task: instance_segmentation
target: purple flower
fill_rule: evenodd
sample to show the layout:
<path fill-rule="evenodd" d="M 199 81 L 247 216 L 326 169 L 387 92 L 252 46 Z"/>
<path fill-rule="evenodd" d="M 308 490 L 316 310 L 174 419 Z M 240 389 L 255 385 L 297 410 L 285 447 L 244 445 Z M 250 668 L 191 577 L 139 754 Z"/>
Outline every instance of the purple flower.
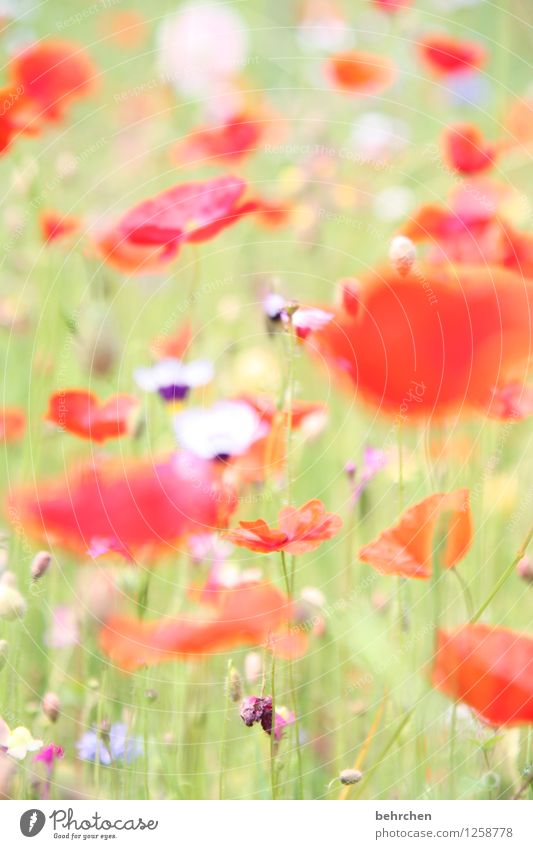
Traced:
<path fill-rule="evenodd" d="M 49 772 L 52 770 L 56 759 L 60 759 L 63 758 L 64 752 L 63 748 L 52 743 L 40 750 L 33 758 L 33 762 L 43 762 Z"/>
<path fill-rule="evenodd" d="M 369 483 L 389 462 L 389 457 L 385 451 L 368 446 L 364 450 L 363 466 L 358 475 L 357 468 L 350 461 L 345 467 L 348 474 L 353 482 L 352 501 L 354 507 Z"/>
<path fill-rule="evenodd" d="M 95 729 L 85 732 L 76 744 L 79 759 L 94 762 L 98 759 L 100 764 L 109 765 L 115 761 L 123 761 L 129 764 L 143 753 L 143 747 L 139 738 L 128 736 L 127 726 L 123 723 L 116 723 L 111 726 L 109 734 L 109 745 L 105 744 Z"/>
<path fill-rule="evenodd" d="M 210 361 L 204 360 L 199 360 L 188 363 L 182 363 L 179 359 L 167 358 L 150 367 L 138 368 L 134 373 L 134 378 L 140 388 L 148 392 L 156 392 L 167 402 L 183 401 L 191 388 L 205 385 L 213 379 L 213 367 Z"/>
<path fill-rule="evenodd" d="M 245 698 L 241 704 L 240 714 L 246 726 L 251 727 L 254 723 L 259 722 L 264 731 L 270 735 L 272 731 L 272 696 L 263 697 L 251 696 Z M 288 725 L 292 724 L 295 720 L 295 714 L 281 706 L 275 711 L 274 732 L 274 737 L 277 742 L 281 739 L 284 729 Z"/>

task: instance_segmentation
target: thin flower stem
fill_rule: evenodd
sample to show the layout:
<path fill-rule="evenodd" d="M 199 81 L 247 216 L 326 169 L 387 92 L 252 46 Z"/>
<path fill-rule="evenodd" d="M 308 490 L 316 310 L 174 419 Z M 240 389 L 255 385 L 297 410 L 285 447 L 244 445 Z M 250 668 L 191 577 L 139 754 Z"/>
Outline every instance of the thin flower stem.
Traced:
<path fill-rule="evenodd" d="M 219 798 L 221 801 L 224 797 L 224 786 L 227 745 L 227 729 L 229 721 L 230 693 L 229 695 L 230 679 L 229 681 L 232 664 L 232 659 L 229 659 L 227 666 L 225 688 L 225 704 L 220 754 L 219 785 Z"/>
<path fill-rule="evenodd" d="M 388 692 L 386 692 L 377 711 L 353 766 L 353 771 L 361 770 L 373 739 L 382 719 L 388 697 Z M 345 785 L 339 796 L 339 800 L 347 800 L 351 785 Z"/>
<path fill-rule="evenodd" d="M 407 726 L 411 719 L 414 712 L 414 707 L 407 712 L 407 713 L 391 737 L 380 752 L 374 764 L 358 787 L 357 797 L 358 799 L 374 774 L 380 767 L 386 758 L 388 754 L 406 726 Z"/>
<path fill-rule="evenodd" d="M 276 699 L 275 672 L 275 647 L 272 652 L 271 677 L 272 709 L 272 724 L 270 738 L 270 768 L 271 790 L 272 800 L 277 800 L 277 794 L 276 761 L 275 719 Z"/>
<path fill-rule="evenodd" d="M 480 618 L 508 579 L 514 572 L 518 563 L 525 555 L 527 549 L 533 537 L 533 525 L 532 525 L 517 552 L 516 556 L 502 574 L 500 578 L 494 586 L 490 594 L 470 619 L 470 624 L 476 623 Z"/>
<path fill-rule="evenodd" d="M 293 661 L 290 652 L 290 644 L 289 646 L 288 669 L 290 691 L 292 708 L 295 718 L 294 724 L 298 774 L 298 798 L 303 799 L 303 773 L 300 741 L 299 720 L 298 706 L 294 681 Z M 285 552 L 280 551 L 283 572 L 289 604 L 292 604 L 293 596 L 293 588 L 295 568 L 295 557 L 292 558 L 292 566 L 290 576 L 287 566 Z M 291 636 L 290 627 L 290 622 L 287 620 L 287 630 L 289 641 Z M 275 716 L 273 713 L 273 723 L 275 723 Z"/>

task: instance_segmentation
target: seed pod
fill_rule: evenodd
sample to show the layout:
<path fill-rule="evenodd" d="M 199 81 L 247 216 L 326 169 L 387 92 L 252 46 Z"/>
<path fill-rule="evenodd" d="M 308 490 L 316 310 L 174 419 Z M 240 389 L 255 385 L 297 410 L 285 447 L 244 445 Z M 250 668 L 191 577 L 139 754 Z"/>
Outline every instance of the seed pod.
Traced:
<path fill-rule="evenodd" d="M 32 579 L 35 581 L 39 580 L 45 573 L 48 569 L 51 561 L 51 554 L 45 551 L 41 551 L 33 559 L 30 569 Z"/>
<path fill-rule="evenodd" d="M 237 669 L 232 666 L 229 671 L 227 679 L 227 692 L 230 700 L 235 703 L 240 702 L 242 698 L 242 682 L 241 677 Z"/>
<path fill-rule="evenodd" d="M 390 245 L 389 256 L 392 265 L 401 276 L 406 276 L 413 266 L 416 259 L 416 248 L 412 241 L 407 237 L 399 235 L 393 238 Z"/>
<path fill-rule="evenodd" d="M 51 722 L 56 722 L 60 712 L 60 700 L 56 693 L 50 691 L 45 694 L 42 704 L 42 710 L 43 712 Z"/>
<path fill-rule="evenodd" d="M 346 769 L 341 771 L 339 778 L 340 782 L 345 785 L 352 785 L 358 783 L 361 779 L 363 775 L 359 770 L 353 769 Z"/>

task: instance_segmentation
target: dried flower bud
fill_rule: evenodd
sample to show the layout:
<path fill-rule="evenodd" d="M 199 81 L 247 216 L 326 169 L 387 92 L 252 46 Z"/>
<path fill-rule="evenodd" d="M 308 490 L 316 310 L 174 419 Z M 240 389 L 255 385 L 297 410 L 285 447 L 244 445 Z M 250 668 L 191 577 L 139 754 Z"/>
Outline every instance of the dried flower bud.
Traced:
<path fill-rule="evenodd" d="M 60 701 L 58 696 L 53 692 L 47 692 L 43 698 L 42 707 L 43 712 L 51 722 L 56 722 L 60 711 Z"/>
<path fill-rule="evenodd" d="M 520 578 L 524 580 L 529 582 L 533 582 L 533 561 L 530 557 L 526 555 L 518 562 L 517 567 L 517 572 Z"/>
<path fill-rule="evenodd" d="M 393 238 L 390 245 L 389 254 L 390 261 L 398 273 L 403 276 L 407 275 L 413 266 L 416 259 L 416 248 L 412 241 L 408 238 L 400 235 Z"/>
<path fill-rule="evenodd" d="M 347 461 L 344 467 L 344 471 L 347 476 L 349 481 L 351 482 L 354 480 L 357 469 L 356 465 L 352 460 Z"/>
<path fill-rule="evenodd" d="M 32 562 L 30 569 L 32 579 L 35 581 L 39 580 L 45 573 L 48 569 L 51 561 L 51 553 L 42 550 L 41 552 L 37 553 Z"/>
<path fill-rule="evenodd" d="M 339 779 L 342 784 L 347 785 L 352 785 L 358 783 L 361 779 L 363 775 L 359 770 L 353 769 L 345 769 L 340 772 Z"/>
<path fill-rule="evenodd" d="M 288 301 L 285 305 L 283 312 L 291 319 L 296 312 L 299 308 L 299 304 L 295 301 Z"/>
<path fill-rule="evenodd" d="M 158 697 L 158 692 L 154 689 L 152 688 L 148 688 L 145 693 L 145 697 L 147 701 L 152 702 L 156 701 Z"/>
<path fill-rule="evenodd" d="M 227 679 L 227 692 L 230 700 L 235 703 L 241 701 L 242 697 L 242 682 L 241 677 L 237 669 L 232 666 L 229 671 Z"/>

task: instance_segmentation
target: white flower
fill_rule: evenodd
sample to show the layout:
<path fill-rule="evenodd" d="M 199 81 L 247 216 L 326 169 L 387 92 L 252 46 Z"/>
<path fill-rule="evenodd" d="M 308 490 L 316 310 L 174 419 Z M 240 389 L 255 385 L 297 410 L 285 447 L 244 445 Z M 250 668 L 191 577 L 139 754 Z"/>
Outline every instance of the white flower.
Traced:
<path fill-rule="evenodd" d="M 334 318 L 334 314 L 317 308 L 303 308 L 296 311 L 293 316 L 292 321 L 295 328 L 299 331 L 306 333 L 315 330 L 319 330 L 328 324 Z"/>
<path fill-rule="evenodd" d="M 43 741 L 34 739 L 31 733 L 26 727 L 18 726 L 11 732 L 7 738 L 6 744 L 7 750 L 7 754 L 18 760 L 23 760 L 29 752 L 33 752 L 41 749 L 43 745 Z"/>
<path fill-rule="evenodd" d="M 148 392 L 158 392 L 164 400 L 170 401 L 182 400 L 187 394 L 190 388 L 205 385 L 213 379 L 214 370 L 211 362 L 207 360 L 199 360 L 188 363 L 182 363 L 179 359 L 169 358 L 161 361 L 150 367 L 142 367 L 135 370 L 134 379 L 139 387 Z"/>
<path fill-rule="evenodd" d="M 263 302 L 263 307 L 266 314 L 270 319 L 274 320 L 280 318 L 286 304 L 285 298 L 281 295 L 277 293 L 269 293 L 265 298 Z"/>
<path fill-rule="evenodd" d="M 163 75 L 170 79 L 180 93 L 186 96 L 199 96 L 223 93 L 231 87 L 231 81 L 246 63 L 248 51 L 248 35 L 243 19 L 233 8 L 206 2 L 188 3 L 176 13 L 166 18 L 159 32 L 159 66 Z"/>
<path fill-rule="evenodd" d="M 236 401 L 220 401 L 210 408 L 192 408 L 184 411 L 174 417 L 174 427 L 177 438 L 181 446 L 202 459 L 212 459 L 218 457 L 236 456 L 244 453 L 253 442 L 265 435 L 267 428 L 262 424 L 258 415 L 247 403 Z"/>

